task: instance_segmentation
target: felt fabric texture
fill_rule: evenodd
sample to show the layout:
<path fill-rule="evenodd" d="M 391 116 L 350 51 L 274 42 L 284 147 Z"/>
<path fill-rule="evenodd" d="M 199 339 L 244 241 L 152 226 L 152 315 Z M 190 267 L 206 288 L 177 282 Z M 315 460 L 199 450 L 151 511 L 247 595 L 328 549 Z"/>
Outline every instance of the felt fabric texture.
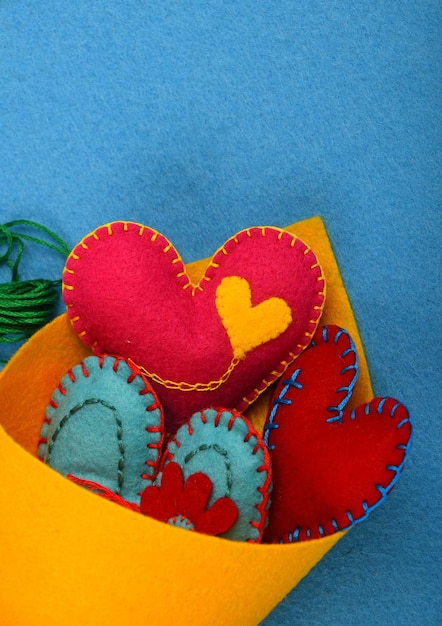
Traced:
<path fill-rule="evenodd" d="M 238 519 L 238 510 L 234 502 L 230 497 L 222 496 L 209 504 L 209 499 L 214 485 L 206 473 L 198 472 L 189 475 L 185 479 L 181 465 L 170 461 L 163 469 L 161 475 L 161 484 L 148 486 L 142 493 L 140 505 L 140 511 L 145 515 L 184 529 L 206 534 L 219 536 L 228 531 Z"/>
<path fill-rule="evenodd" d="M 273 505 L 270 510 L 265 540 L 287 542 L 318 538 L 347 529 L 366 518 L 386 497 L 396 483 L 405 464 L 411 443 L 411 423 L 408 411 L 403 404 L 392 398 L 374 398 L 371 402 L 352 409 L 347 409 L 357 377 L 358 361 L 353 342 L 345 329 L 330 325 L 318 329 L 310 346 L 288 370 L 276 387 L 269 409 L 264 439 L 270 450 L 274 482 Z"/>
<path fill-rule="evenodd" d="M 130 222 L 117 222 L 100 227 L 82 239 L 68 258 L 63 276 L 63 297 L 74 328 L 81 338 L 97 354 L 108 353 L 121 355 L 134 361 L 151 379 L 163 405 L 169 431 L 173 432 L 196 411 L 211 406 L 226 406 L 242 411 L 278 377 L 308 344 L 316 328 L 324 306 L 325 286 L 321 268 L 313 251 L 304 242 L 287 232 L 271 227 L 249 228 L 233 236 L 218 250 L 198 283 L 193 285 L 176 250 L 166 238 L 150 228 Z"/>
<path fill-rule="evenodd" d="M 395 395 L 409 407 L 416 428 L 413 446 L 405 472 L 389 500 L 372 515 L 368 523 L 356 526 L 268 617 L 264 625 L 333 626 L 388 624 L 403 626 L 437 623 L 441 614 L 440 567 L 434 556 L 441 548 L 440 469 L 442 465 L 440 403 L 441 371 L 439 268 L 441 264 L 441 106 L 441 6 L 438 0 L 379 2 L 346 0 L 206 1 L 159 3 L 135 0 L 75 0 L 0 2 L 0 216 L 4 222 L 23 216 L 48 225 L 72 246 L 99 224 L 123 218 L 150 225 L 172 240 L 187 262 L 211 255 L 231 234 L 256 223 L 282 227 L 319 213 L 325 222 L 361 332 L 376 395 Z M 29 247 L 23 256 L 22 278 L 59 278 L 64 264 L 58 254 Z M 58 372 L 41 404 L 37 387 L 30 394 L 27 376 L 18 392 L 44 409 L 51 392 L 66 371 L 85 356 L 81 356 Z M 44 377 L 36 357 L 31 379 Z M 41 354 L 48 377 L 56 366 Z M 19 407 L 22 423 L 35 416 Z M 323 323 L 337 323 L 356 336 L 343 319 Z M 2 397 L 6 414 L 15 401 Z M 331 298 L 330 276 L 321 258 Z"/>
<path fill-rule="evenodd" d="M 3 625 L 12 626 L 59 626 L 61 614 L 65 625 L 74 626 L 87 619 L 89 623 L 99 626 L 128 624 L 143 626 L 147 623 L 156 626 L 169 622 L 179 624 L 257 624 L 311 568 L 339 539 L 338 535 L 304 545 L 266 546 L 224 540 L 182 530 L 132 512 L 96 496 L 75 485 L 33 458 L 0 429 L 1 476 L 5 479 L 6 469 L 16 479 L 3 482 L 1 493 L 2 532 L 9 539 L 0 543 L 1 570 L 0 601 Z M 149 602 L 145 602 L 147 571 L 155 569 L 155 583 L 149 591 Z M 44 599 L 49 588 L 50 600 Z M 184 570 L 177 571 L 178 563 Z"/>
<path fill-rule="evenodd" d="M 222 537 L 238 541 L 260 542 L 263 536 L 266 520 L 272 481 L 272 475 L 269 453 L 260 436 L 247 419 L 235 411 L 221 408 L 219 409 L 206 409 L 193 415 L 187 424 L 183 425 L 168 444 L 164 459 L 164 468 L 172 461 L 181 467 L 186 479 L 198 471 L 208 475 L 213 485 L 208 504 L 214 504 L 219 498 L 227 497 L 232 499 L 238 510 L 238 518 L 233 526 Z M 162 475 L 159 479 L 162 485 Z"/>
<path fill-rule="evenodd" d="M 291 307 L 281 298 L 273 296 L 253 306 L 252 301 L 252 294 L 249 282 L 245 279 L 238 276 L 229 276 L 222 279 L 216 291 L 215 302 L 217 311 L 230 340 L 234 358 L 243 359 L 248 352 L 265 343 L 276 338 L 286 330 L 293 321 Z"/>
<path fill-rule="evenodd" d="M 71 474 L 77 478 L 98 483 L 131 502 L 139 502 L 139 494 L 157 473 L 164 436 L 164 421 L 162 407 L 150 384 L 136 368 L 128 364 L 124 359 L 107 356 L 101 357 L 90 356 L 75 366 L 64 376 L 53 393 L 47 408 L 40 435 L 38 457 L 65 476 Z"/>
<path fill-rule="evenodd" d="M 0 375 L 0 443 L 3 462 L 0 466 L 0 511 L 3 533 L 12 541 L 0 542 L 0 604 L 4 609 L 6 623 L 17 624 L 57 624 L 61 614 L 66 624 L 77 624 L 86 614 L 97 624 L 146 623 L 163 624 L 165 619 L 190 624 L 206 622 L 213 624 L 237 623 L 256 624 L 295 586 L 341 537 L 341 533 L 315 541 L 294 545 L 258 545 L 207 538 L 166 526 L 132 513 L 76 487 L 35 459 L 42 417 L 52 391 L 66 370 L 80 361 L 87 350 L 73 330 L 66 315 L 62 315 L 31 338 L 14 356 Z M 361 345 L 354 317 L 322 221 L 314 218 L 287 228 L 313 244 L 328 275 L 328 303 L 333 305 L 328 314 L 351 331 L 356 344 Z M 373 394 L 361 347 L 360 359 L 361 375 L 353 393 L 359 398 L 368 398 Z M 145 592 L 146 566 L 155 568 L 155 581 L 149 605 L 138 602 Z M 266 399 L 263 395 L 247 410 L 250 417 L 259 424 Z M 174 562 L 185 566 L 189 575 L 171 579 L 170 566 L 171 554 Z M 188 266 L 188 273 L 196 278 L 205 262 Z M 52 592 L 50 604 L 41 601 L 49 587 Z M 42 562 L 41 554 L 54 555 Z M 23 379 L 30 382 L 23 388 Z M 125 559 L 120 558 L 124 548 Z"/>

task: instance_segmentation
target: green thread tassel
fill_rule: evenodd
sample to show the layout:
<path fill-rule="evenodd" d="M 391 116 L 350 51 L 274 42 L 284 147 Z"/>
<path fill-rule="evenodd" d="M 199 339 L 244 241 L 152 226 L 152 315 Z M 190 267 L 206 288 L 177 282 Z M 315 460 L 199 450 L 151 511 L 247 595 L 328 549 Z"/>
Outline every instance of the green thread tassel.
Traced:
<path fill-rule="evenodd" d="M 70 251 L 66 243 L 57 235 L 45 226 L 29 220 L 16 220 L 0 225 L 0 249 L 5 249 L 4 253 L 0 255 L 0 264 L 5 263 L 11 271 L 11 281 L 0 285 L 0 344 L 10 344 L 26 340 L 33 334 L 52 319 L 55 307 L 60 295 L 59 290 L 62 281 L 41 278 L 21 281 L 19 274 L 19 266 L 24 250 L 24 241 L 29 241 L 57 251 L 66 258 Z M 46 235 L 50 241 L 27 234 L 16 233 L 13 229 L 20 226 L 37 230 Z M 0 363 L 6 363 L 5 359 L 0 359 Z"/>

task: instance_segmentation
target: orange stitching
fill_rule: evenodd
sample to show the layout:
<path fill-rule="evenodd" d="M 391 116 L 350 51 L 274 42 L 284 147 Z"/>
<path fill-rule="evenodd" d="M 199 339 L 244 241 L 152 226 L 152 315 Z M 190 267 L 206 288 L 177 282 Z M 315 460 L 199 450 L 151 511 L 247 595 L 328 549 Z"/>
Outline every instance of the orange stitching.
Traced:
<path fill-rule="evenodd" d="M 107 224 L 107 231 L 109 236 L 112 236 L 113 232 L 112 231 L 111 223 Z"/>
<path fill-rule="evenodd" d="M 197 383 L 193 386 L 188 383 L 176 383 L 173 381 L 164 381 L 158 375 L 151 376 L 154 381 L 156 376 L 158 384 L 174 385 L 172 388 L 184 390 L 209 390 L 218 388 L 229 377 L 231 372 L 236 365 L 233 365 L 234 359 L 231 364 L 221 379 L 207 383 Z M 278 240 L 282 239 L 285 233 L 290 237 L 290 246 L 294 247 L 297 242 L 305 247 L 303 253 L 306 256 L 310 251 L 315 254 L 308 245 L 296 236 L 283 229 L 272 227 L 272 231 L 278 231 Z M 313 306 L 314 310 L 321 311 L 323 310 L 326 291 L 326 285 L 322 268 L 319 262 L 312 269 L 319 268 L 319 275 L 316 280 L 323 282 L 322 290 L 315 295 L 322 298 L 321 304 Z M 205 291 L 200 283 L 204 280 L 210 281 L 211 277 L 204 276 L 201 280 L 199 284 L 195 285 L 189 279 L 189 283 L 182 287 L 185 289 L 192 286 L 192 296 L 198 291 Z M 211 265 L 216 268 L 219 264 L 214 260 L 219 253 L 227 256 L 229 253 L 224 245 L 213 254 Z M 242 231 L 228 241 L 233 241 L 240 243 L 239 238 L 242 234 L 249 237 L 254 236 L 250 228 Z M 271 375 L 281 376 L 290 364 L 285 361 L 280 362 L 281 371 L 274 370 Z M 272 383 L 274 379 L 269 381 L 263 379 L 263 385 L 259 390 L 259 394 L 263 391 Z M 154 242 L 160 236 L 159 232 L 149 229 L 152 234 L 151 239 Z M 241 400 L 248 406 L 256 399 L 254 394 L 250 400 L 246 397 Z M 171 260 L 172 264 L 182 262 L 178 252 L 177 256 Z M 267 234 L 269 229 L 265 227 L 260 227 L 262 237 Z M 140 237 L 144 232 L 146 227 L 138 224 Z M 300 351 L 306 347 L 307 342 L 304 344 L 299 344 L 295 347 Z M 79 260 L 81 258 L 73 251 L 70 256 L 75 260 Z M 112 224 L 107 224 L 107 233 L 112 234 Z M 95 231 L 90 235 L 96 240 L 101 240 Z M 69 290 L 73 290 L 74 286 L 63 284 L 63 288 Z M 306 337 L 311 338 L 315 332 L 310 333 L 305 333 Z M 99 345 L 97 340 L 92 345 L 93 350 Z M 311 321 L 316 328 L 319 318 L 318 314 L 318 320 Z M 72 303 L 66 305 L 68 309 L 74 306 Z M 291 353 L 292 358 L 296 358 L 297 354 Z M 69 270 L 69 273 L 75 274 L 75 270 Z M 150 373 L 145 372 L 148 377 Z M 88 234 L 84 239 L 90 236 Z M 186 274 L 185 270 L 182 275 Z M 160 235 L 165 239 L 164 235 Z"/>
<path fill-rule="evenodd" d="M 213 391 L 217 389 L 228 380 L 231 374 L 240 361 L 234 357 L 232 359 L 228 368 L 218 380 L 213 380 L 206 383 L 189 383 L 184 381 L 178 382 L 164 379 L 157 374 L 147 371 L 144 367 L 135 364 L 133 360 L 129 358 L 129 362 L 139 369 L 143 374 L 155 382 L 169 389 L 173 389 L 183 391 Z"/>

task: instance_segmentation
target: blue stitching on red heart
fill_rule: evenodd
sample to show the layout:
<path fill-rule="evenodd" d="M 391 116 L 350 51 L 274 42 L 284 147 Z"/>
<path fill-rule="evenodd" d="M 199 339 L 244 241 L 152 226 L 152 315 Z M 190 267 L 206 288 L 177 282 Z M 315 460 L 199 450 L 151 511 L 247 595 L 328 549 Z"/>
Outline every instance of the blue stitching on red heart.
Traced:
<path fill-rule="evenodd" d="M 344 349 L 340 356 L 344 358 L 351 353 L 354 353 L 355 364 L 344 367 L 339 374 L 343 374 L 347 371 L 354 370 L 354 375 L 349 385 L 338 388 L 337 392 L 346 392 L 345 396 L 337 406 L 327 407 L 327 411 L 337 413 L 325 420 L 329 423 L 337 422 L 341 424 L 344 407 L 351 396 L 359 374 L 359 363 L 357 351 L 354 343 L 348 332 L 341 328 L 332 339 L 336 345 L 343 335 L 348 339 L 351 347 Z M 284 381 L 284 386 L 277 398 L 273 399 L 272 404 L 272 409 L 264 428 L 263 440 L 270 452 L 274 449 L 274 445 L 268 443 L 269 435 L 270 431 L 278 428 L 278 424 L 274 422 L 278 408 L 281 404 L 288 405 L 292 404 L 291 400 L 285 398 L 285 395 L 290 387 L 294 387 L 298 389 L 302 389 L 302 385 L 296 381 L 302 369 L 298 368 L 294 372 L 290 378 Z M 324 326 L 321 332 L 322 338 L 325 343 L 329 342 L 329 326 Z M 317 345 L 316 341 L 313 339 L 307 350 Z"/>
<path fill-rule="evenodd" d="M 284 397 L 290 387 L 294 387 L 298 389 L 302 389 L 302 385 L 296 380 L 301 371 L 298 367 L 289 379 L 284 380 L 285 385 L 278 397 L 272 401 L 273 406 L 268 419 L 263 430 L 263 440 L 269 451 L 273 450 L 275 446 L 268 443 L 269 435 L 271 430 L 279 428 L 279 424 L 274 422 L 278 407 L 283 404 L 286 405 L 291 405 L 292 401 Z"/>
<path fill-rule="evenodd" d="M 345 406 L 351 396 L 357 380 L 359 363 L 355 345 L 347 331 L 333 327 L 326 327 L 318 330 L 309 347 L 304 354 L 308 353 L 312 348 L 322 343 L 328 343 L 332 341 L 336 345 L 342 337 L 346 338 L 346 346 L 336 358 L 346 359 L 347 364 L 338 372 L 342 375 L 353 372 L 350 382 L 336 390 L 337 394 L 345 392 L 345 397 L 341 399 L 337 406 L 328 406 L 325 410 L 336 414 L 326 419 L 328 423 L 342 424 L 344 415 L 352 420 L 359 416 L 368 415 L 376 413 L 394 418 L 399 407 L 406 411 L 406 416 L 396 426 L 397 430 L 412 422 L 407 410 L 402 403 L 391 398 L 375 398 L 370 402 L 355 409 L 345 411 Z M 360 504 L 363 512 L 357 516 L 350 510 L 346 511 L 341 509 L 339 522 L 334 517 L 327 522 L 336 532 L 346 530 L 352 526 L 366 519 L 372 511 L 382 504 L 398 480 L 407 460 L 412 441 L 411 431 L 406 443 L 396 444 L 393 449 L 402 450 L 401 462 L 385 464 L 384 470 L 389 472 L 383 485 L 374 483 L 373 488 L 379 493 L 379 497 L 371 506 L 365 498 Z M 297 381 L 304 369 L 301 357 L 297 364 L 297 368 L 290 377 L 283 381 L 283 386 L 277 397 L 272 400 L 272 405 L 264 429 L 264 440 L 270 451 L 275 450 L 275 445 L 272 441 L 271 433 L 280 427 L 277 416 L 280 409 L 292 405 L 296 405 L 297 394 L 296 389 L 302 389 L 302 385 Z M 308 527 L 304 524 L 298 526 L 289 532 L 283 532 L 280 537 L 275 539 L 281 543 L 288 541 L 297 541 L 315 536 L 324 536 L 330 534 L 330 530 L 325 531 L 326 525 L 319 524 Z M 354 362 L 348 365 L 350 353 L 354 353 Z M 294 388 L 290 397 L 286 397 L 289 388 Z M 312 367 L 311 359 L 305 363 Z M 389 401 L 391 405 L 387 408 L 384 404 Z M 343 522 L 346 516 L 348 523 Z M 392 479 L 388 480 L 392 472 Z"/>
<path fill-rule="evenodd" d="M 354 370 L 354 375 L 349 385 L 341 387 L 336 390 L 338 392 L 346 392 L 346 395 L 336 407 L 327 407 L 327 411 L 336 412 L 336 415 L 333 416 L 326 419 L 327 423 L 334 423 L 332 422 L 342 423 L 343 410 L 348 401 L 351 396 L 359 374 L 359 361 L 356 347 L 349 333 L 343 329 L 340 329 L 333 338 L 334 343 L 338 344 L 340 337 L 345 336 L 348 340 L 351 346 L 340 353 L 341 358 L 344 358 L 353 352 L 355 360 L 354 365 L 349 365 L 340 370 L 341 375 L 348 371 Z M 326 344 L 329 340 L 328 333 L 329 326 L 324 326 L 322 334 L 323 339 Z"/>
<path fill-rule="evenodd" d="M 349 522 L 347 526 L 340 527 L 335 519 L 330 520 L 337 533 L 338 532 L 345 531 L 357 524 L 366 520 L 371 513 L 383 503 L 399 479 L 408 457 L 414 435 L 410 434 L 407 444 L 399 444 L 395 447 L 404 451 L 404 456 L 402 462 L 398 465 L 385 465 L 385 469 L 395 472 L 395 476 L 385 488 L 378 484 L 375 487 L 382 497 L 370 507 L 365 500 L 361 503 L 365 514 L 357 518 L 353 517 L 350 510 L 346 512 Z M 298 527 L 287 534 L 290 543 L 299 541 L 299 535 L 302 528 Z M 391 398 L 385 397 L 381 399 L 377 408 L 377 412 L 381 415 L 384 404 Z M 412 420 L 409 415 L 396 426 L 397 430 L 408 423 L 412 424 Z M 364 412 L 369 415 L 371 405 L 380 399 L 375 397 L 371 402 L 367 403 L 364 408 Z M 390 411 L 390 417 L 394 417 L 395 410 L 403 404 L 397 401 Z M 321 536 L 326 536 L 322 525 L 318 525 L 318 529 Z M 310 538 L 312 531 L 312 527 L 306 530 L 306 538 Z M 282 538 L 278 541 L 281 544 L 285 543 Z M 352 414 L 356 412 L 356 409 L 352 409 Z M 351 418 L 355 419 L 356 415 Z"/>

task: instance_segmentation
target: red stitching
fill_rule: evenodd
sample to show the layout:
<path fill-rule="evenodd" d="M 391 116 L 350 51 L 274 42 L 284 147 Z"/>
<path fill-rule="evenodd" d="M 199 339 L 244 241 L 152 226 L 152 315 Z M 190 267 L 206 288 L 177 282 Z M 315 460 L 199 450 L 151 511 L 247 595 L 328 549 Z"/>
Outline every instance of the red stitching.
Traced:
<path fill-rule="evenodd" d="M 161 405 L 156 401 L 146 408 L 147 411 L 152 411 L 158 409 L 162 409 Z M 140 392 L 139 395 L 145 395 Z"/>
<path fill-rule="evenodd" d="M 227 425 L 228 430 L 230 431 L 232 428 L 237 417 L 236 415 L 232 415 L 232 416 L 229 421 Z"/>
<path fill-rule="evenodd" d="M 214 426 L 217 427 L 219 426 L 220 418 L 221 420 L 222 411 L 220 410 L 218 410 L 218 412 L 215 418 L 214 422 Z"/>
<path fill-rule="evenodd" d="M 81 363 L 81 365 L 82 373 L 85 378 L 88 378 L 89 376 L 89 371 L 88 371 L 84 362 L 83 360 Z"/>
<path fill-rule="evenodd" d="M 159 443 L 149 443 L 145 446 L 148 448 L 153 449 L 160 449 L 161 447 L 161 442 L 157 442 Z"/>
<path fill-rule="evenodd" d="M 146 428 L 145 426 L 145 431 L 148 432 L 153 433 L 158 432 L 162 432 L 162 428 L 157 426 L 147 426 Z"/>

